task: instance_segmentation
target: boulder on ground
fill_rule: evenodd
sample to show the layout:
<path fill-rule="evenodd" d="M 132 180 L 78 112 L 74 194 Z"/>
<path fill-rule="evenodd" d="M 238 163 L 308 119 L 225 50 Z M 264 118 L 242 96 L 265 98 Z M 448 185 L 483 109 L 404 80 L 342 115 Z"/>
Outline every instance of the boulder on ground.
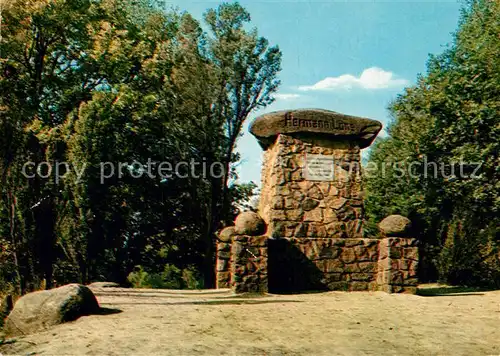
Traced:
<path fill-rule="evenodd" d="M 96 313 L 99 309 L 99 305 L 93 293 L 88 287 L 77 284 L 71 284 L 49 290 L 33 292 L 25 295 L 16 302 L 13 309 L 5 321 L 5 330 L 6 334 L 11 336 L 24 335 L 44 330 L 52 326 L 66 322 L 75 320 L 81 316 Z"/>
<path fill-rule="evenodd" d="M 245 235 L 256 236 L 261 235 L 265 233 L 266 227 L 265 223 L 261 217 L 257 213 L 248 211 L 249 212 L 244 212 L 238 215 L 235 221 L 235 233 L 238 235 Z"/>
<path fill-rule="evenodd" d="M 403 216 L 399 215 L 390 215 L 382 220 L 379 224 L 379 228 L 385 236 L 405 236 L 409 231 L 411 227 L 411 221 L 407 218 Z"/>
<path fill-rule="evenodd" d="M 94 282 L 88 285 L 89 288 L 116 288 L 121 286 L 117 283 L 113 282 Z"/>
<path fill-rule="evenodd" d="M 233 235 L 235 235 L 235 226 L 231 226 L 223 229 L 219 234 L 219 239 L 224 242 L 230 242 Z"/>

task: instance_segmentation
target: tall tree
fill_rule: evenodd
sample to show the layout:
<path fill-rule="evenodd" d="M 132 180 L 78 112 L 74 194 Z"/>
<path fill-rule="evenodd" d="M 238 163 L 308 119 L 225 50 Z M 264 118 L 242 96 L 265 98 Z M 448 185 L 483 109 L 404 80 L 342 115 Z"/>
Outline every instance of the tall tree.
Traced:
<path fill-rule="evenodd" d="M 174 263 L 184 269 L 194 265 L 205 271 L 207 287 L 213 284 L 214 233 L 222 220 L 227 221 L 235 212 L 235 205 L 252 193 L 253 186 L 241 186 L 230 183 L 231 163 L 239 158 L 234 149 L 244 121 L 252 111 L 271 102 L 270 94 L 277 89 L 280 54 L 254 31 L 246 32 L 243 27 L 251 18 L 239 4 L 225 4 L 206 15 L 211 33 L 204 32 L 198 22 L 186 13 L 159 11 L 151 1 L 120 0 L 36 1 L 30 2 L 12 1 L 2 13 L 3 31 L 0 46 L 3 61 L 0 76 L 0 125 L 10 139 L 0 141 L 1 172 L 0 242 L 9 252 L 21 293 L 36 288 L 45 280 L 48 289 L 52 282 L 88 281 L 105 278 L 123 281 L 136 264 L 145 264 L 148 270 L 161 269 L 165 263 Z M 32 161 L 36 164 L 66 162 L 62 168 L 63 179 L 45 169 L 36 173 L 30 165 L 27 178 L 23 172 L 24 163 Z M 157 166 L 163 162 L 181 168 L 168 177 L 161 177 Z M 103 164 L 109 164 L 116 170 L 103 180 Z M 205 173 L 201 163 L 208 167 L 220 163 L 219 172 Z M 134 162 L 153 165 L 152 172 L 137 167 Z M 194 171 L 183 163 L 198 163 Z"/>
<path fill-rule="evenodd" d="M 427 74 L 420 78 L 417 85 L 406 90 L 390 107 L 395 119 L 390 128 L 390 137 L 376 144 L 371 155 L 372 161 L 380 164 L 386 160 L 393 162 L 415 162 L 413 178 L 390 175 L 383 177 L 379 174 L 368 181 L 370 195 L 367 206 L 372 218 L 377 219 L 388 213 L 401 212 L 412 216 L 419 228 L 424 247 L 424 272 L 435 278 L 434 268 L 441 279 L 456 283 L 499 283 L 500 269 L 498 212 L 500 207 L 500 176 L 498 168 L 500 161 L 500 85 L 500 4 L 496 1 L 478 0 L 471 2 L 464 8 L 460 24 L 451 47 L 442 54 L 429 58 Z"/>
<path fill-rule="evenodd" d="M 280 82 L 276 77 L 281 68 L 281 52 L 277 46 L 270 47 L 268 42 L 264 37 L 259 37 L 256 29 L 248 31 L 243 27 L 251 20 L 250 15 L 239 3 L 221 5 L 215 10 L 209 10 L 205 15 L 205 20 L 211 31 L 208 41 L 208 57 L 215 67 L 216 73 L 216 89 L 217 97 L 212 106 L 211 115 L 214 121 L 222 124 L 223 143 L 220 147 L 220 152 L 207 152 L 209 159 L 212 154 L 217 157 L 223 165 L 224 169 L 222 179 L 213 178 L 211 182 L 211 205 L 207 215 L 205 266 L 205 283 L 206 287 L 214 285 L 214 233 L 220 227 L 220 223 L 230 206 L 228 199 L 230 188 L 228 184 L 230 177 L 235 172 L 231 170 L 231 163 L 239 158 L 235 154 L 236 142 L 241 133 L 243 125 L 250 113 L 257 109 L 265 107 L 274 101 L 272 94 L 277 91 Z"/>

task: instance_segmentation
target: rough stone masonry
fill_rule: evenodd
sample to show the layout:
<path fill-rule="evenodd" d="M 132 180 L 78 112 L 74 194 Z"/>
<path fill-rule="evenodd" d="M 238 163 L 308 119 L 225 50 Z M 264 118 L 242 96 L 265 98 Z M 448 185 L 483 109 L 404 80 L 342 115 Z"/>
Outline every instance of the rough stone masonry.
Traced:
<path fill-rule="evenodd" d="M 251 229 L 229 228 L 221 233 L 218 249 L 217 274 L 218 288 L 230 287 L 237 292 L 299 292 L 305 290 L 381 290 L 389 292 L 415 292 L 417 283 L 418 249 L 415 239 L 405 236 L 409 229 L 391 231 L 388 235 L 383 231 L 377 236 L 365 236 L 363 229 L 363 195 L 360 150 L 369 146 L 382 128 L 381 122 L 369 119 L 350 116 L 331 111 L 311 109 L 274 112 L 261 116 L 252 123 L 250 130 L 265 151 L 262 172 L 262 187 L 258 213 L 267 226 L 267 232 L 258 231 L 252 236 Z M 238 218 L 237 225 L 244 225 L 245 217 Z M 244 236 L 237 231 L 246 231 Z M 257 217 L 253 216 L 253 226 Z"/>

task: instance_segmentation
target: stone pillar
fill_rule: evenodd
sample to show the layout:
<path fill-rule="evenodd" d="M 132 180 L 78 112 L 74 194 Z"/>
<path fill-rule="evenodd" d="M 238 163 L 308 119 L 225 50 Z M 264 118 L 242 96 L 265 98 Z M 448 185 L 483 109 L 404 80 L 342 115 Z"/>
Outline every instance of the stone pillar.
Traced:
<path fill-rule="evenodd" d="M 267 265 L 268 255 L 268 237 L 265 235 L 266 227 L 265 223 L 259 215 L 253 212 L 243 212 L 235 219 L 235 226 L 227 227 L 220 232 L 217 246 L 216 277 L 217 288 L 230 288 L 236 293 L 266 293 L 268 290 L 268 269 Z"/>
<path fill-rule="evenodd" d="M 368 146 L 376 136 L 382 126 L 378 121 L 362 118 L 358 118 L 324 110 L 296 110 L 271 113 L 258 118 L 252 124 L 250 130 L 258 139 L 265 151 L 262 173 L 262 186 L 259 213 L 268 225 L 268 235 L 275 238 L 363 238 L 363 202 L 360 166 L 360 149 Z"/>
<path fill-rule="evenodd" d="M 231 269 L 231 288 L 236 293 L 266 293 L 268 290 L 268 277 L 267 260 L 268 262 L 267 245 L 268 240 L 267 236 L 234 235 L 233 239 L 231 253 L 232 258 Z"/>
<path fill-rule="evenodd" d="M 389 293 L 398 292 L 415 293 L 417 288 L 418 260 L 419 259 L 418 240 L 411 238 L 411 221 L 407 218 L 400 215 L 390 215 L 382 220 L 378 225 L 380 230 L 381 238 L 379 245 L 379 255 L 377 280 L 378 290 L 382 290 Z"/>
<path fill-rule="evenodd" d="M 417 277 L 418 259 L 418 253 L 417 240 L 413 238 L 397 237 L 387 237 L 380 240 L 379 247 L 379 254 L 377 280 L 378 289 L 390 293 L 398 293 L 402 292 L 409 293 L 415 293 L 418 281 Z"/>
<path fill-rule="evenodd" d="M 324 237 L 362 238 L 363 205 L 360 168 L 360 147 L 354 143 L 322 141 L 307 138 L 301 135 L 291 136 L 280 133 L 275 143 L 266 153 L 261 198 L 259 209 L 264 220 L 268 223 L 270 236 L 280 238 Z M 308 180 L 308 165 L 315 164 L 320 166 L 324 162 L 331 166 L 333 174 L 332 180 Z"/>
<path fill-rule="evenodd" d="M 230 288 L 230 275 L 231 241 L 220 241 L 217 243 L 216 276 L 216 289 L 226 288 Z"/>
<path fill-rule="evenodd" d="M 226 288 L 230 288 L 231 272 L 231 250 L 232 238 L 235 233 L 235 228 L 234 226 L 228 227 L 222 230 L 219 235 L 219 240 L 217 241 L 216 264 L 216 289 Z"/>

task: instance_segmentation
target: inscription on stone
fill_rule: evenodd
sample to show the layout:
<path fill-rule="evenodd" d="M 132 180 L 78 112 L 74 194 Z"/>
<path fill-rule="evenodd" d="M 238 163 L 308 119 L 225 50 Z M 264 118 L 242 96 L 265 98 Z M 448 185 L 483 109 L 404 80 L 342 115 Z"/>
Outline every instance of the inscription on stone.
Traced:
<path fill-rule="evenodd" d="M 315 128 L 327 130 L 331 130 L 348 131 L 355 130 L 354 124 L 333 119 L 334 120 L 325 120 L 310 118 L 297 118 L 292 115 L 292 113 L 286 113 L 284 121 L 284 126 L 287 127 Z"/>
<path fill-rule="evenodd" d="M 316 154 L 306 154 L 305 166 L 304 167 L 305 173 L 304 175 L 306 180 L 315 181 L 333 181 L 334 177 L 334 160 L 333 156 L 322 155 Z"/>

